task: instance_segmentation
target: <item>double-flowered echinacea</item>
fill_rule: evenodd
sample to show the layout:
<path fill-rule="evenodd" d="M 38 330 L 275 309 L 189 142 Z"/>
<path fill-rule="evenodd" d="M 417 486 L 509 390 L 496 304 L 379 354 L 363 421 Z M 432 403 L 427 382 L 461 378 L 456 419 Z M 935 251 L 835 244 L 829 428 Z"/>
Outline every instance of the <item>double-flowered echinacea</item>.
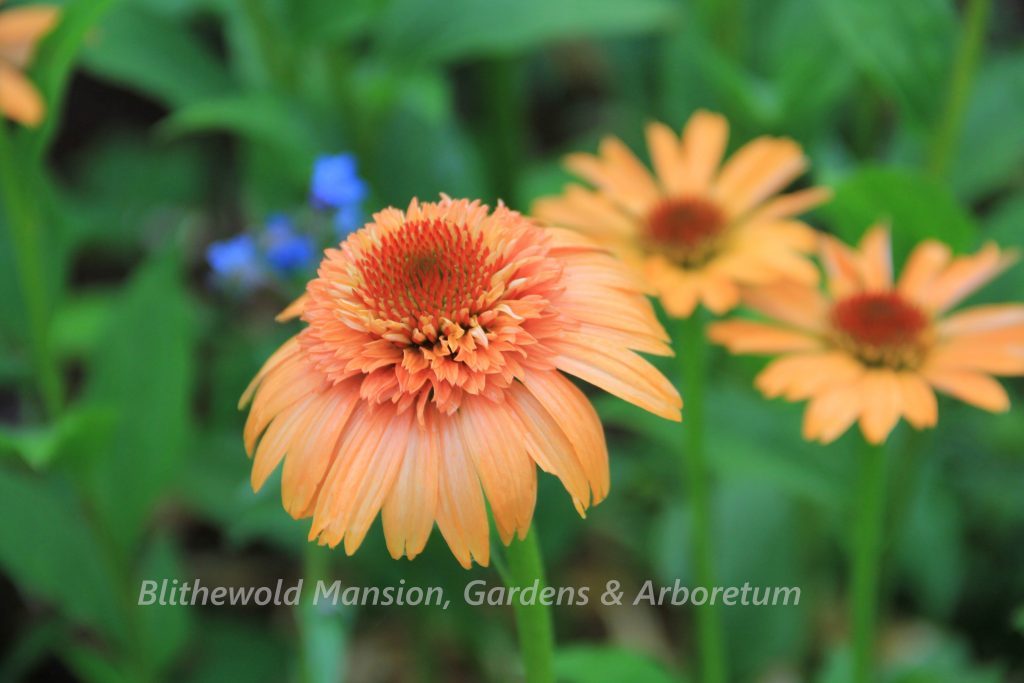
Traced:
<path fill-rule="evenodd" d="M 682 402 L 672 385 L 636 352 L 669 355 L 668 341 L 636 278 L 603 249 L 573 232 L 544 227 L 501 205 L 492 211 L 477 201 L 443 199 L 435 203 L 412 202 L 405 211 L 388 207 L 326 255 L 306 292 L 280 316 L 301 318 L 306 326 L 268 358 L 241 400 L 251 406 L 244 434 L 246 449 L 253 455 L 252 484 L 258 489 L 283 460 L 281 484 L 284 507 L 296 518 L 312 517 L 309 539 L 355 552 L 379 511 L 390 555 L 414 557 L 422 551 L 435 522 L 460 564 L 489 563 L 488 503 L 500 538 L 506 543 L 528 531 L 536 500 L 536 467 L 559 477 L 580 514 L 608 495 L 609 471 L 602 427 L 590 402 L 566 375 L 574 376 L 663 417 L 678 421 Z"/>

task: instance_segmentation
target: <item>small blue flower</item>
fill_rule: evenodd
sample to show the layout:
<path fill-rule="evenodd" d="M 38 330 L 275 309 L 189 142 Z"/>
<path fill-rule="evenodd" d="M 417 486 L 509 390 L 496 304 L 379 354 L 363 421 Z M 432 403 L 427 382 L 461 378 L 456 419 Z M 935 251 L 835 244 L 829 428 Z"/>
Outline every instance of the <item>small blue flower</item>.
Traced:
<path fill-rule="evenodd" d="M 335 155 L 319 156 L 314 163 L 310 194 L 312 203 L 319 208 L 340 208 L 361 202 L 366 197 L 368 190 L 366 183 L 357 175 L 356 160 L 353 154 L 346 153 Z"/>
<path fill-rule="evenodd" d="M 297 233 L 290 219 L 286 216 L 278 214 L 268 218 L 263 240 L 267 260 L 273 268 L 283 273 L 290 273 L 310 267 L 313 263 L 316 251 L 315 243 L 311 236 Z"/>
<path fill-rule="evenodd" d="M 251 289 L 263 281 L 264 273 L 258 250 L 252 235 L 242 234 L 229 239 L 212 243 L 207 248 L 206 257 L 216 279 L 222 283 L 247 289 Z"/>
<path fill-rule="evenodd" d="M 349 204 L 338 209 L 334 216 L 333 222 L 336 236 L 340 240 L 345 239 L 348 235 L 362 227 L 365 217 L 360 204 Z"/>

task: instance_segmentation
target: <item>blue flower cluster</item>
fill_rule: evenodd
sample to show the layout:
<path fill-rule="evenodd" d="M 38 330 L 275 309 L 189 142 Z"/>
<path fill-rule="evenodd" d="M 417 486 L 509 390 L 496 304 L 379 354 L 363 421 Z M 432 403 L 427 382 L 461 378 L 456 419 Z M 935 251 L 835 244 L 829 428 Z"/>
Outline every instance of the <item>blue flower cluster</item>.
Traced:
<path fill-rule="evenodd" d="M 298 230 L 292 218 L 283 214 L 274 214 L 269 217 L 256 235 L 245 233 L 209 245 L 206 257 L 216 283 L 222 287 L 239 291 L 249 291 L 267 282 L 274 276 L 289 276 L 311 269 L 315 264 L 318 251 L 314 236 Z M 355 157 L 347 152 L 338 155 L 322 156 L 315 161 L 311 180 L 310 203 L 315 210 L 333 212 L 332 223 L 336 239 L 342 239 L 361 226 L 363 219 L 362 205 L 368 193 L 367 183 L 358 176 Z"/>

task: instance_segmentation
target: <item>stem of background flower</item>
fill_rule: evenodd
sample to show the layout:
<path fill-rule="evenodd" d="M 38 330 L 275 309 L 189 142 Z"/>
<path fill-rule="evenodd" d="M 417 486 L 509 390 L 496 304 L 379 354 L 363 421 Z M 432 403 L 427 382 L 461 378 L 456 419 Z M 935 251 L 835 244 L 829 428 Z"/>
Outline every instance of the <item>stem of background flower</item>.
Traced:
<path fill-rule="evenodd" d="M 870 445 L 866 441 L 858 462 L 859 472 L 855 496 L 856 509 L 853 526 L 850 605 L 853 642 L 853 666 L 855 683 L 868 683 L 874 679 L 874 647 L 879 595 L 879 584 L 883 539 L 883 525 L 885 510 L 886 457 L 884 445 Z"/>
<path fill-rule="evenodd" d="M 939 177 L 944 176 L 948 170 L 959 134 L 971 92 L 973 78 L 984 47 L 985 33 L 992 4 L 991 0 L 967 0 L 963 27 L 954 58 L 946 100 L 934 136 L 928 162 L 929 171 Z"/>
<path fill-rule="evenodd" d="M 552 613 L 550 607 L 539 602 L 524 604 L 517 600 L 513 606 L 515 613 L 521 653 L 525 669 L 527 683 L 554 683 L 554 656 L 555 646 Z M 514 539 L 506 550 L 507 570 L 503 575 L 507 587 L 528 588 L 537 580 L 541 591 L 546 585 L 543 561 L 535 531 L 532 527 L 524 540 Z"/>
<path fill-rule="evenodd" d="M 705 336 L 704 312 L 698 308 L 689 318 L 681 320 L 676 338 L 676 350 L 682 369 L 682 392 L 685 403 L 683 427 L 684 439 L 682 456 L 684 469 L 683 474 L 691 509 L 691 541 L 696 583 L 711 592 L 715 584 L 712 547 L 711 504 L 709 492 L 710 478 L 706 462 L 705 443 L 705 416 L 704 409 L 708 348 Z M 726 665 L 723 632 L 719 613 L 713 605 L 705 604 L 696 608 L 697 629 L 700 666 L 700 679 L 704 683 L 723 683 L 726 679 Z"/>
<path fill-rule="evenodd" d="M 522 155 L 525 144 L 522 123 L 524 117 L 522 103 L 523 84 L 521 63 L 513 58 L 494 58 L 481 65 L 481 92 L 484 98 L 481 104 L 485 108 L 486 140 L 484 147 L 492 192 L 513 209 L 518 209 L 518 198 L 519 170 L 522 165 Z"/>
<path fill-rule="evenodd" d="M 41 247 L 39 240 L 41 227 L 37 209 L 31 202 L 39 193 L 32 192 L 26 181 L 37 180 L 40 176 L 32 163 L 15 154 L 6 122 L 0 119 L 0 193 L 14 252 L 16 269 L 29 323 L 29 341 L 36 378 L 45 412 L 50 418 L 58 413 L 62 402 L 62 389 L 57 364 L 51 353 L 49 329 L 50 325 L 50 311 L 47 293 L 49 289 L 43 267 Z"/>
<path fill-rule="evenodd" d="M 320 683 L 342 680 L 346 657 L 346 627 L 342 619 L 343 615 L 334 610 L 323 610 L 313 603 L 319 581 L 330 581 L 330 565 L 331 551 L 314 543 L 307 543 L 304 549 L 303 562 L 303 588 L 296 616 L 299 629 L 301 651 L 300 666 L 302 683 Z"/>

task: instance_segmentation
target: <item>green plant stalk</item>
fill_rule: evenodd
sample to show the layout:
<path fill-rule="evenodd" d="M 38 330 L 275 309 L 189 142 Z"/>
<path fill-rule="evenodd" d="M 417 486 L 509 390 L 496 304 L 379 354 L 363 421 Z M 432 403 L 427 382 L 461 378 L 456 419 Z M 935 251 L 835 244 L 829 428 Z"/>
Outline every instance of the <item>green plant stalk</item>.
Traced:
<path fill-rule="evenodd" d="M 344 615 L 336 613 L 318 613 L 314 600 L 319 582 L 330 580 L 330 565 L 331 553 L 325 548 L 313 543 L 306 543 L 303 554 L 303 588 L 300 601 L 296 608 L 301 650 L 300 667 L 302 683 L 320 683 L 327 680 L 341 681 L 346 657 L 345 634 L 346 627 L 341 619 Z M 325 659 L 324 652 L 329 654 Z"/>
<path fill-rule="evenodd" d="M 874 680 L 874 651 L 879 594 L 886 495 L 886 461 L 884 445 L 870 445 L 866 441 L 858 463 L 859 472 L 855 495 L 856 512 L 854 517 L 852 538 L 850 603 L 853 645 L 853 666 L 855 683 L 868 683 Z"/>
<path fill-rule="evenodd" d="M 14 252 L 17 275 L 29 323 L 28 337 L 36 379 L 44 410 L 50 418 L 59 412 L 63 399 L 59 370 L 50 346 L 50 327 L 51 309 L 48 295 L 49 287 L 45 275 L 40 237 L 42 228 L 37 206 L 32 203 L 37 194 L 24 181 L 41 177 L 29 160 L 20 155 L 16 158 L 14 147 L 6 122 L 0 121 L 0 204 L 4 207 Z"/>
<path fill-rule="evenodd" d="M 691 508 L 691 547 L 697 584 L 711 591 L 715 584 L 712 545 L 712 529 L 709 473 L 706 460 L 705 443 L 705 395 L 708 349 L 705 334 L 704 314 L 699 310 L 688 318 L 680 321 L 676 349 L 682 371 L 682 391 L 685 403 L 683 429 L 684 439 L 682 455 L 683 473 Z M 720 614 L 713 605 L 706 604 L 696 608 L 697 633 L 700 668 L 699 680 L 703 683 L 724 683 L 727 677 L 724 640 Z"/>
<path fill-rule="evenodd" d="M 524 604 L 517 598 L 514 607 L 521 654 L 525 669 L 527 683 L 554 683 L 554 653 L 555 649 L 553 621 L 550 607 L 539 602 Z M 507 587 L 529 588 L 537 580 L 541 591 L 546 585 L 544 565 L 535 530 L 531 529 L 524 540 L 514 539 L 506 551 L 508 576 L 504 578 Z"/>
<path fill-rule="evenodd" d="M 485 98 L 482 104 L 485 109 L 486 134 L 484 138 L 491 189 L 495 196 L 503 200 L 512 208 L 518 208 L 518 198 L 517 194 L 524 142 L 522 96 L 522 70 L 518 61 L 512 58 L 495 58 L 482 65 L 481 76 L 485 84 L 481 91 Z"/>
<path fill-rule="evenodd" d="M 935 131 L 928 161 L 928 171 L 939 177 L 945 176 L 952 161 L 952 157 L 960 132 L 972 88 L 974 76 L 984 48 L 985 32 L 991 12 L 992 0 L 967 0 L 964 23 L 954 58 L 946 100 Z"/>

